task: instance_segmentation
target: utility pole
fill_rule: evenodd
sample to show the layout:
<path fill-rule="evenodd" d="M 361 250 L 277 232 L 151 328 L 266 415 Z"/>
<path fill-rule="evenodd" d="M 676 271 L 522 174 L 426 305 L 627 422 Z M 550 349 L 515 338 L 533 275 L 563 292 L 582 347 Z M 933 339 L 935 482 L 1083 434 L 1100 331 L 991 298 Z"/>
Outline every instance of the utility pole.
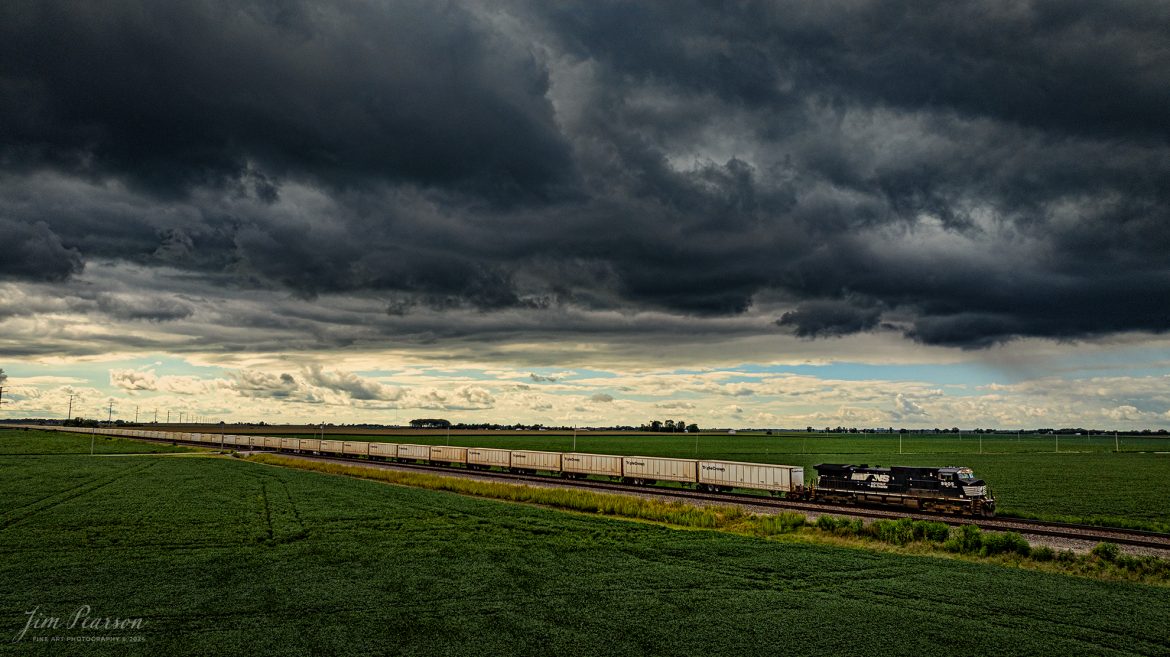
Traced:
<path fill-rule="evenodd" d="M 157 424 L 158 416 L 158 410 L 157 407 L 154 411 L 154 419 L 153 424 Z"/>
<path fill-rule="evenodd" d="M 576 452 L 577 446 L 576 448 L 577 438 L 577 429 L 575 425 L 574 424 L 573 431 L 573 451 Z"/>
<path fill-rule="evenodd" d="M 66 420 L 72 420 L 72 404 L 75 393 L 69 393 L 68 408 Z"/>
<path fill-rule="evenodd" d="M 134 421 L 136 425 L 138 423 L 139 411 L 139 407 L 140 406 L 136 405 L 135 412 L 135 419 Z"/>
<path fill-rule="evenodd" d="M 1119 453 L 1119 446 L 1118 433 L 1115 429 L 1115 453 Z"/>
<path fill-rule="evenodd" d="M 166 419 L 167 424 L 170 424 L 170 418 L 171 412 L 169 409 L 167 412 L 167 421 Z"/>
<path fill-rule="evenodd" d="M 108 418 L 107 422 L 112 424 L 112 416 L 113 400 L 111 399 L 109 403 Z"/>

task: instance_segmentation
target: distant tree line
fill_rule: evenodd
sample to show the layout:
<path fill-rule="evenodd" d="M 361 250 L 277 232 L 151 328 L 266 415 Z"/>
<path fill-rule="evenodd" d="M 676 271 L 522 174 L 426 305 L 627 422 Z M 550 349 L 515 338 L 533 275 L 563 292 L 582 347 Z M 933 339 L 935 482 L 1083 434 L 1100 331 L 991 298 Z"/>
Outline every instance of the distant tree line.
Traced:
<path fill-rule="evenodd" d="M 697 424 L 688 424 L 683 420 L 674 420 L 668 419 L 664 421 L 654 420 L 639 427 L 639 431 L 650 432 L 677 433 L 694 433 L 700 431 Z"/>
<path fill-rule="evenodd" d="M 421 419 L 414 419 L 410 421 L 411 427 L 416 429 L 427 428 L 449 428 L 453 425 L 451 422 L 445 419 L 431 418 L 423 418 Z"/>

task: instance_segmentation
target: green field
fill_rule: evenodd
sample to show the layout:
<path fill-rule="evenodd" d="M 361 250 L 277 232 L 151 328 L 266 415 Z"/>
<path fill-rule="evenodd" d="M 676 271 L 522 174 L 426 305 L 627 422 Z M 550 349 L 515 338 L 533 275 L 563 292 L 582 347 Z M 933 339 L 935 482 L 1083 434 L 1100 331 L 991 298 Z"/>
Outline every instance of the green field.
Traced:
<path fill-rule="evenodd" d="M 816 463 L 866 463 L 872 465 L 967 465 L 992 486 L 1001 513 L 1050 518 L 1066 517 L 1121 525 L 1131 520 L 1170 532 L 1170 439 L 1125 437 L 1121 453 L 1113 453 L 1113 437 L 1061 437 L 1060 453 L 1056 453 L 1054 436 L 1030 437 L 987 436 L 981 442 L 976 435 L 909 435 L 902 438 L 900 455 L 898 434 L 865 436 L 804 433 L 770 436 L 755 434 L 693 436 L 662 434 L 596 435 L 581 432 L 576 439 L 576 450 L 596 453 L 722 459 L 804 466 L 807 480 L 813 480 Z M 560 434 L 501 435 L 488 433 L 480 435 L 420 435 L 398 436 L 326 436 L 359 440 L 568 451 L 573 449 L 573 436 Z"/>
<path fill-rule="evenodd" d="M 90 454 L 91 446 L 94 454 L 167 453 L 191 452 L 188 448 L 108 436 L 70 433 L 0 429 L 0 456 L 11 455 L 37 455 Z"/>
<path fill-rule="evenodd" d="M 30 630 L 22 642 L 0 641 L 1 654 L 323 655 L 373 653 L 415 655 L 696 655 L 855 654 L 872 651 L 875 641 L 907 654 L 1169 655 L 1170 588 L 1112 583 L 968 562 L 790 543 L 601 518 L 271 467 L 224 458 L 0 456 L 0 582 L 0 612 L 11 638 L 19 633 L 31 609 L 66 617 L 83 604 L 96 616 L 142 617 L 144 627 L 104 634 L 141 637 L 141 643 L 38 643 L 33 637 L 86 634 L 79 630 Z"/>

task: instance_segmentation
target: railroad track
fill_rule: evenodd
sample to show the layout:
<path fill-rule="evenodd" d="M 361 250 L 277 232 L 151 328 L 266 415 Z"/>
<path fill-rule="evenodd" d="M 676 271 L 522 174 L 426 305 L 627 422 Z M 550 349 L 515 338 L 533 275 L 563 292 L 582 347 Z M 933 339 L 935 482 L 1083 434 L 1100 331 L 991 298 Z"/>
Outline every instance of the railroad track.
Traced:
<path fill-rule="evenodd" d="M 628 494 L 633 493 L 685 500 L 732 504 L 870 519 L 898 519 L 907 518 L 940 522 L 953 526 L 972 525 L 989 531 L 1012 532 L 1080 541 L 1100 542 L 1170 551 L 1170 534 L 1129 529 L 1043 521 L 1028 519 L 948 516 L 893 509 L 799 501 L 745 493 L 710 493 L 680 488 L 657 486 L 640 486 L 614 482 L 562 478 L 557 476 L 481 470 L 471 470 L 449 466 L 381 461 L 341 455 L 289 454 L 300 458 L 319 461 L 367 464 L 371 466 L 425 471 L 449 475 L 464 475 L 508 481 L 526 482 Z M 142 437 L 126 437 L 132 440 L 166 443 L 177 443 L 206 448 L 209 444 L 191 441 Z M 269 449 L 260 448 L 249 450 L 254 453 L 285 454 Z"/>

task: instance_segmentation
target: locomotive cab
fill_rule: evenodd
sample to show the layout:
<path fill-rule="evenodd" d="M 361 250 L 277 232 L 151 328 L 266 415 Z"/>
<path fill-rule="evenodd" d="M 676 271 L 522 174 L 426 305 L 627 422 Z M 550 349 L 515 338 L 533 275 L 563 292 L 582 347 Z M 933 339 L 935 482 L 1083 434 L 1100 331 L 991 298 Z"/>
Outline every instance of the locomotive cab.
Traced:
<path fill-rule="evenodd" d="M 939 468 L 938 475 L 944 487 L 954 488 L 958 490 L 963 497 L 985 497 L 987 493 L 986 483 L 982 480 L 976 478 L 971 468 L 962 467 Z"/>
<path fill-rule="evenodd" d="M 950 467 L 948 468 L 940 468 L 939 474 L 944 486 L 948 484 L 944 476 L 949 478 L 950 483 L 962 497 L 972 501 L 972 510 L 984 515 L 990 516 L 994 514 L 995 502 L 989 491 L 985 481 L 976 478 L 970 467 Z"/>

